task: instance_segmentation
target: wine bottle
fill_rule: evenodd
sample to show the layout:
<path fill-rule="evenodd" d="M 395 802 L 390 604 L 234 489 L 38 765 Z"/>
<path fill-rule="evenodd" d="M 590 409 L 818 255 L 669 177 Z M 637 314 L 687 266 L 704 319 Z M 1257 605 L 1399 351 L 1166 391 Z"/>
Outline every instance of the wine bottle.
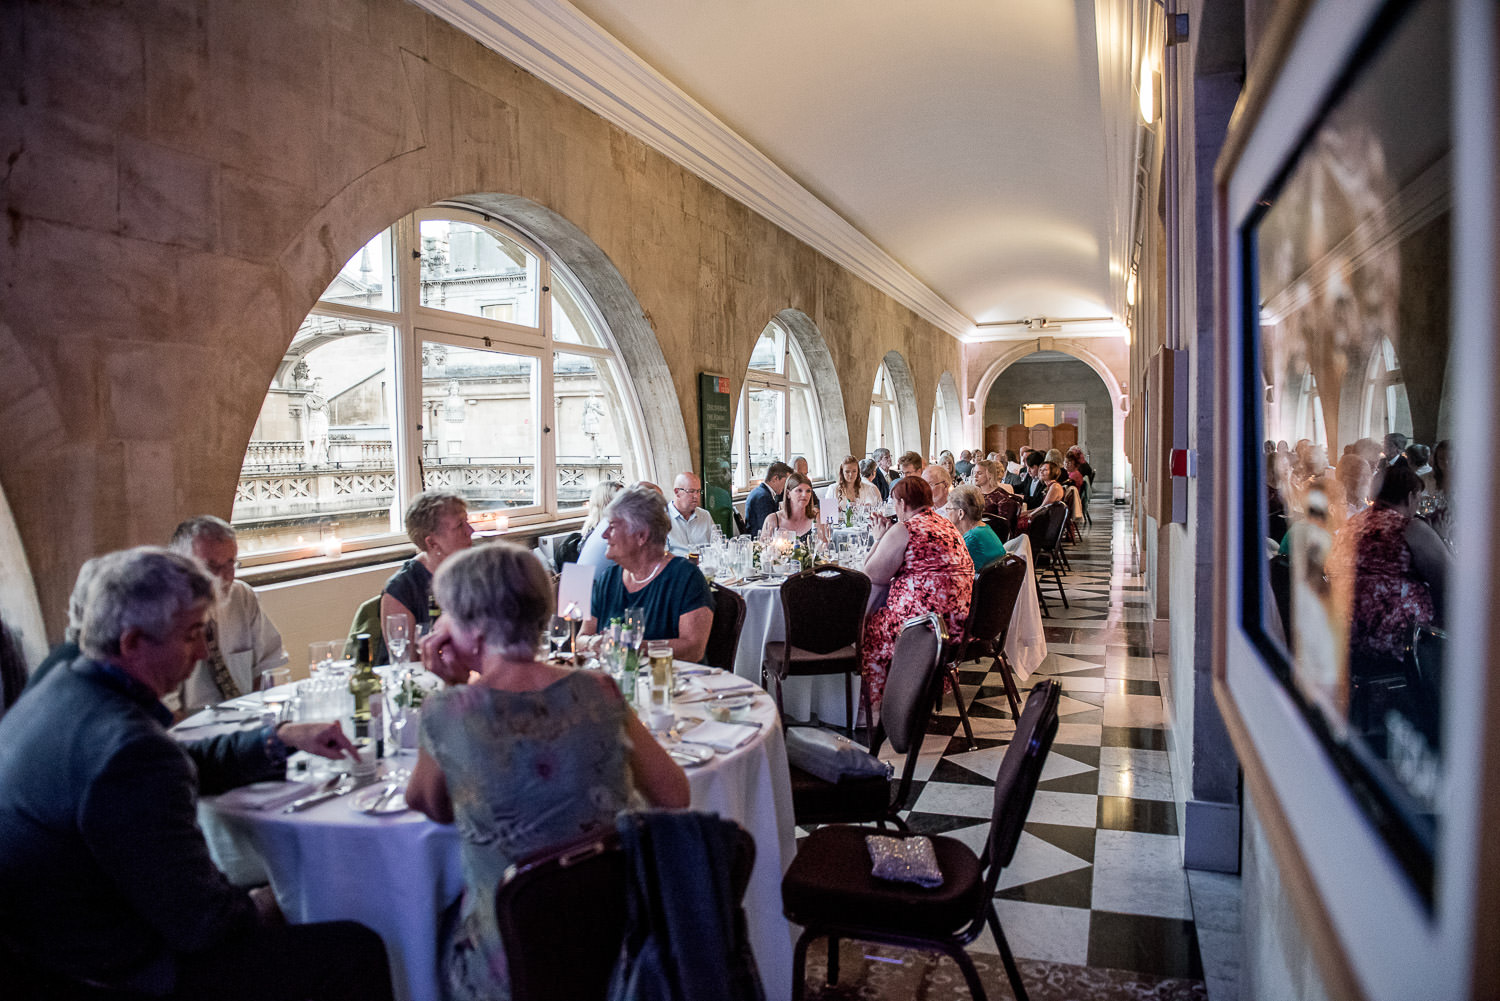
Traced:
<path fill-rule="evenodd" d="M 435 591 L 430 590 L 429 594 L 428 609 L 428 625 L 430 626 L 435 623 L 441 614 L 441 610 L 435 595 Z"/>
<path fill-rule="evenodd" d="M 371 649 L 371 636 L 367 633 L 359 633 L 356 638 L 356 662 L 349 683 L 349 690 L 353 696 L 354 705 L 353 712 L 354 738 L 356 743 L 373 749 L 375 757 L 379 758 L 383 751 L 383 714 L 382 681 L 373 668 Z"/>

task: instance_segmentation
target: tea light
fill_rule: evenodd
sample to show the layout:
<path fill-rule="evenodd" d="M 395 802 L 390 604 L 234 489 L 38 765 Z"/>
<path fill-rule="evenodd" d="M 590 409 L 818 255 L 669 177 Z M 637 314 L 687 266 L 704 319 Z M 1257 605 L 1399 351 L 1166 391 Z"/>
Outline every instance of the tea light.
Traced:
<path fill-rule="evenodd" d="M 333 559 L 340 557 L 342 553 L 342 540 L 335 535 L 323 541 L 322 548 L 323 554 L 326 558 Z"/>

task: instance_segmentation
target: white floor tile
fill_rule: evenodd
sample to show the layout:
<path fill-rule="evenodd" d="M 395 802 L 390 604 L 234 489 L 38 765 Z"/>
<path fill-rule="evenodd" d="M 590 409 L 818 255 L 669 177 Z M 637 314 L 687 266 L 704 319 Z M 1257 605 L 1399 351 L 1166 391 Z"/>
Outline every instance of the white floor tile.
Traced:
<path fill-rule="evenodd" d="M 1097 797 L 1085 794 L 1039 791 L 1035 795 L 1027 820 L 1031 822 L 1083 827 L 1096 827 L 1098 813 Z"/>
<path fill-rule="evenodd" d="M 948 815 L 962 817 L 988 818 L 993 814 L 994 796 L 993 788 L 988 787 L 953 783 L 927 782 L 913 807 L 914 812 Z"/>
<path fill-rule="evenodd" d="M 1099 774 L 1099 795 L 1171 802 L 1174 798 L 1169 755 L 1165 752 L 1108 746 L 1101 748 Z"/>
<path fill-rule="evenodd" d="M 1054 742 L 1059 743 L 1086 746 L 1100 746 L 1102 739 L 1102 727 L 1097 725 L 1060 723 Z"/>
<path fill-rule="evenodd" d="M 1004 933 L 1013 953 L 1018 957 L 1077 965 L 1087 965 L 1089 910 L 1002 899 L 996 901 L 996 908 Z M 990 941 L 990 951 L 998 952 Z M 978 949 L 980 942 L 976 941 L 974 948 Z"/>
<path fill-rule="evenodd" d="M 1162 727 L 1166 724 L 1162 700 L 1159 696 L 1127 695 L 1112 695 L 1106 694 L 1103 718 L 1105 726 L 1128 727 Z"/>
<path fill-rule="evenodd" d="M 1023 831 L 1012 863 L 1002 871 L 999 888 L 1005 889 L 1088 867 L 1090 863 L 1029 833 Z"/>
<path fill-rule="evenodd" d="M 1181 864 L 1179 840 L 1176 836 L 1105 830 L 1096 833 L 1092 907 L 1097 910 L 1191 920 L 1192 914 L 1185 872 Z"/>

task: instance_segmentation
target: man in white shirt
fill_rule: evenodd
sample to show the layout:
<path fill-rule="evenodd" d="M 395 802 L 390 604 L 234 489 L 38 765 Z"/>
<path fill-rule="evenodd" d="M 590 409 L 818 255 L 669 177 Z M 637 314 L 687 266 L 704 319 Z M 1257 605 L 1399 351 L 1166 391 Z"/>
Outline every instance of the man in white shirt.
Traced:
<path fill-rule="evenodd" d="M 668 512 L 671 524 L 667 540 L 668 549 L 675 555 L 686 555 L 691 547 L 705 544 L 711 541 L 714 522 L 708 511 L 700 506 L 702 495 L 701 480 L 692 472 L 683 472 L 675 478 L 673 490 L 673 498 L 668 505 Z"/>
<path fill-rule="evenodd" d="M 948 509 L 949 494 L 953 485 L 951 477 L 945 467 L 935 464 L 930 464 L 924 469 L 921 475 L 931 489 L 933 497 L 933 509 L 951 520 L 951 513 Z"/>
<path fill-rule="evenodd" d="M 248 584 L 235 579 L 238 547 L 235 530 L 224 520 L 206 515 L 187 519 L 175 529 L 169 546 L 175 551 L 196 558 L 215 579 L 215 598 L 205 632 L 210 656 L 197 662 L 180 691 L 181 707 L 185 710 L 212 704 L 255 690 L 262 671 L 284 665 L 289 659 L 279 632 L 260 608 L 257 597 Z"/>

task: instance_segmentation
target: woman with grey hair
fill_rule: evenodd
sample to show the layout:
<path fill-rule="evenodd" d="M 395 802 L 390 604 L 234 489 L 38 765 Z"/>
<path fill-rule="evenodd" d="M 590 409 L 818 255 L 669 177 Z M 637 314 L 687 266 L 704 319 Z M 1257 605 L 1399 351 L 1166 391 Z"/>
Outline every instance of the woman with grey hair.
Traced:
<path fill-rule="evenodd" d="M 468 521 L 466 500 L 455 491 L 425 491 L 414 498 L 405 513 L 404 523 L 408 536 L 419 552 L 385 583 L 381 599 L 381 623 L 390 615 L 405 613 L 416 627 L 430 626 L 429 608 L 433 577 L 444 561 L 455 554 L 471 547 L 473 530 Z"/>
<path fill-rule="evenodd" d="M 686 777 L 624 702 L 616 685 L 604 674 L 558 668 L 536 658 L 539 637 L 554 608 L 550 579 L 529 551 L 498 542 L 457 556 L 443 565 L 434 582 L 444 615 L 425 644 L 424 660 L 451 681 L 478 677 L 429 697 L 422 709 L 422 748 L 405 796 L 409 804 L 439 823 L 458 823 L 466 890 L 443 948 L 444 996 L 451 999 L 502 999 L 511 996 L 494 908 L 496 888 L 510 864 L 589 829 L 609 826 L 636 794 L 655 806 L 681 808 L 690 801 Z"/>
<path fill-rule="evenodd" d="M 974 566 L 976 573 L 1006 553 L 1000 538 L 983 519 L 985 503 L 985 498 L 980 489 L 974 485 L 964 484 L 955 488 L 949 495 L 949 504 L 954 524 L 961 534 Z"/>
<path fill-rule="evenodd" d="M 592 596 L 592 616 L 582 630 L 586 634 L 599 632 L 599 624 L 625 614 L 626 609 L 640 608 L 644 616 L 646 639 L 669 640 L 678 659 L 698 662 L 704 654 L 713 618 L 714 598 L 700 571 L 685 558 L 671 555 L 664 547 L 671 524 L 662 495 L 646 487 L 638 486 L 620 492 L 607 510 L 608 525 L 604 533 L 607 557 L 617 564 L 595 577 Z"/>

